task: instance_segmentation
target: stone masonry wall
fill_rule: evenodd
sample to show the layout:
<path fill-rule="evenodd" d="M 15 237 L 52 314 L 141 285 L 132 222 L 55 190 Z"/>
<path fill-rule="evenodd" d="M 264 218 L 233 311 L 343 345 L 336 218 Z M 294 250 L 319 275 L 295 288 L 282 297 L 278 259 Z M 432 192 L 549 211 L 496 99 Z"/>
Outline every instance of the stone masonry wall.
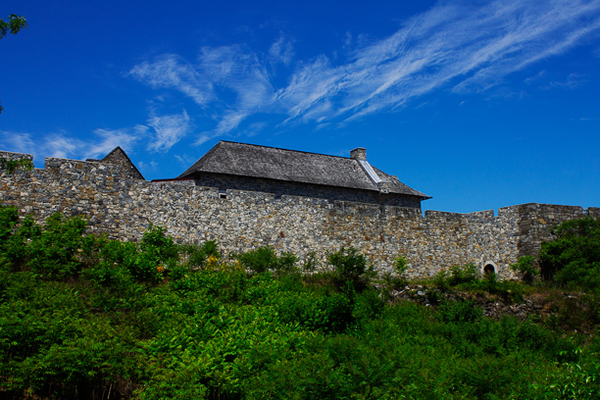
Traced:
<path fill-rule="evenodd" d="M 405 195 L 393 193 L 386 194 L 382 194 L 376 191 L 372 191 L 298 183 L 255 178 L 229 176 L 220 174 L 202 173 L 203 174 L 195 179 L 195 185 L 201 186 L 215 187 L 221 189 L 230 189 L 237 190 L 254 191 L 266 193 L 272 193 L 275 197 L 288 196 L 304 196 L 322 199 L 326 199 L 330 201 L 339 200 L 375 204 L 389 205 L 405 207 L 420 208 L 421 199 L 417 196 Z"/>
<path fill-rule="evenodd" d="M 471 262 L 481 267 L 491 264 L 502 277 L 512 277 L 508 267 L 521 255 L 532 254 L 548 236 L 549 227 L 566 219 L 590 215 L 600 217 L 600 208 L 591 208 L 586 211 L 579 207 L 530 204 L 501 208 L 496 217 L 492 211 L 463 214 L 429 211 L 423 215 L 419 209 L 336 201 L 321 199 L 236 190 L 228 190 L 226 198 L 221 198 L 218 188 L 196 186 L 193 181 L 167 182 L 149 182 L 144 180 L 123 178 L 119 167 L 108 164 L 51 158 L 46 158 L 45 168 L 0 175 L 0 200 L 3 204 L 14 205 L 41 220 L 57 210 L 67 215 L 84 215 L 89 219 L 91 231 L 126 240 L 139 240 L 149 224 L 162 225 L 177 241 L 198 243 L 208 240 L 217 240 L 223 252 L 240 252 L 269 244 L 281 252 L 293 252 L 302 260 L 312 252 L 323 261 L 327 253 L 336 251 L 343 246 L 353 246 L 364 252 L 380 271 L 390 269 L 395 256 L 404 255 L 409 259 L 409 274 L 413 277 L 430 276 L 453 265 Z"/>
<path fill-rule="evenodd" d="M 543 204 L 537 204 L 526 204 L 517 206 L 521 217 L 519 221 L 519 230 L 518 253 L 519 257 L 531 254 L 537 254 L 540 248 L 542 242 L 551 240 L 552 238 L 550 231 L 552 227 L 562 222 L 572 219 L 588 217 L 600 218 L 600 208 L 591 207 L 586 210 L 581 207 Z"/>

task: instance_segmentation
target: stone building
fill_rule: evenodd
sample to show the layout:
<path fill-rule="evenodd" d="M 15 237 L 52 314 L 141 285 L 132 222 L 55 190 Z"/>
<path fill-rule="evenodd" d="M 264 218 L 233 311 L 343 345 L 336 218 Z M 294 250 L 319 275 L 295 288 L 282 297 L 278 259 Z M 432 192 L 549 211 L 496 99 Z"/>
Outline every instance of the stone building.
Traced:
<path fill-rule="evenodd" d="M 352 150 L 349 158 L 225 141 L 221 141 L 176 179 L 155 180 L 154 182 L 193 180 L 196 186 L 214 187 L 218 189 L 221 197 L 226 199 L 228 190 L 240 190 L 270 193 L 278 197 L 285 195 L 300 196 L 323 199 L 398 206 L 421 209 L 420 202 L 430 197 L 400 182 L 396 176 L 387 174 L 369 164 L 366 158 L 366 151 L 363 147 Z"/>
<path fill-rule="evenodd" d="M 503 278 L 514 277 L 509 266 L 525 255 L 536 255 L 542 242 L 553 238 L 550 229 L 557 224 L 570 219 L 586 217 L 600 218 L 600 208 L 541 204 L 532 203 L 500 208 L 496 214 L 491 210 L 462 214 L 429 210 L 422 213 L 420 204 L 427 196 L 400 183 L 396 177 L 384 173 L 367 163 L 364 149 L 354 149 L 350 158 L 336 157 L 227 142 L 221 142 L 178 178 L 151 182 L 145 180 L 122 149 L 117 148 L 102 159 L 85 161 L 46 157 L 44 167 L 8 173 L 0 169 L 0 204 L 17 206 L 20 211 L 42 221 L 53 213 L 60 212 L 68 216 L 81 215 L 88 219 L 90 232 L 107 234 L 111 238 L 138 241 L 150 225 L 161 225 L 178 242 L 199 243 L 208 240 L 216 240 L 224 254 L 239 253 L 262 246 L 272 246 L 279 252 L 292 252 L 302 261 L 314 257 L 324 263 L 328 254 L 352 245 L 365 254 L 377 270 L 384 271 L 391 269 L 395 257 L 402 255 L 409 261 L 407 274 L 411 277 L 427 277 L 456 265 L 473 263 L 483 271 L 493 271 Z M 28 154 L 0 152 L 1 158 L 33 158 Z"/>

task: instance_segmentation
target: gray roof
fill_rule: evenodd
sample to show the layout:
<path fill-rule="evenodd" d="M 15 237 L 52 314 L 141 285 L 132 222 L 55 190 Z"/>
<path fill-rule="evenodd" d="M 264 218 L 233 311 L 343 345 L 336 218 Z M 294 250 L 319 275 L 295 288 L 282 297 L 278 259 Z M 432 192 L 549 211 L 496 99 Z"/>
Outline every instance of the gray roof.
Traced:
<path fill-rule="evenodd" d="M 192 178 L 203 173 L 210 173 L 259 178 L 356 189 L 378 191 L 384 186 L 391 193 L 419 196 L 425 199 L 430 197 L 400 182 L 396 176 L 388 175 L 375 168 L 368 172 L 370 166 L 366 161 L 360 162 L 356 159 L 275 148 L 227 141 L 221 141 L 176 179 Z M 377 177 L 382 181 L 379 185 Z M 376 176 L 370 173 L 375 172 Z"/>

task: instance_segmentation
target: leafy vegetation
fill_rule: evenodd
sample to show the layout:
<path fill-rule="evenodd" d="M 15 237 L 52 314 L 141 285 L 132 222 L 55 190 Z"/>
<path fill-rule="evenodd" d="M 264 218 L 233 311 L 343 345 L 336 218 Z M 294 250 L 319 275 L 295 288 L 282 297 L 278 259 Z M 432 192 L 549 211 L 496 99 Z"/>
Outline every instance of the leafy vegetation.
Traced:
<path fill-rule="evenodd" d="M 497 320 L 484 317 L 475 301 L 440 299 L 438 307 L 427 307 L 411 302 L 390 303 L 370 283 L 371 273 L 365 257 L 355 249 L 342 249 L 329 255 L 330 271 L 315 271 L 316 258 L 311 257 L 298 269 L 295 257 L 265 248 L 228 258 L 219 252 L 216 242 L 183 246 L 174 242 L 161 227 L 150 227 L 139 243 L 121 242 L 86 234 L 86 220 L 53 215 L 42 226 L 10 207 L 0 207 L 0 397 L 50 399 L 168 399 L 596 399 L 600 394 L 600 341 L 596 335 L 583 337 L 533 321 L 504 317 Z M 449 290 L 464 286 L 479 290 L 513 291 L 518 283 L 511 283 L 510 290 L 492 276 L 481 280 L 469 265 L 455 268 L 430 283 Z M 405 262 L 397 261 L 397 273 L 404 272 Z"/>
<path fill-rule="evenodd" d="M 9 175 L 20 169 L 26 171 L 34 169 L 34 164 L 30 159 L 26 158 L 8 159 L 10 158 L 0 158 L 0 169 L 4 169 Z"/>
<path fill-rule="evenodd" d="M 256 273 L 262 273 L 268 271 L 279 273 L 291 272 L 295 269 L 295 265 L 297 258 L 293 254 L 285 253 L 280 256 L 277 255 L 272 247 L 266 246 L 238 255 L 237 258 L 244 267 Z"/>
<path fill-rule="evenodd" d="M 535 262 L 535 257 L 531 255 L 528 256 L 520 257 L 517 262 L 513 265 L 511 267 L 512 270 L 521 274 L 523 281 L 529 284 L 533 283 L 535 277 L 539 276 L 540 272 L 539 271 L 534 264 Z"/>
<path fill-rule="evenodd" d="M 334 278 L 334 282 L 340 289 L 355 290 L 362 291 L 366 286 L 369 277 L 373 275 L 373 270 L 371 266 L 367 266 L 367 260 L 365 255 L 360 253 L 354 247 L 346 248 L 342 247 L 339 251 L 328 255 L 328 261 L 335 269 Z"/>
<path fill-rule="evenodd" d="M 18 33 L 22 29 L 27 29 L 27 22 L 24 17 L 15 15 L 16 14 L 11 14 L 8 19 L 8 21 L 4 21 L 3 19 L 0 19 L 0 39 L 4 38 L 7 33 L 14 35 Z"/>
<path fill-rule="evenodd" d="M 600 289 L 600 220 L 591 218 L 584 218 L 564 222 L 553 229 L 552 232 L 556 239 L 542 244 L 539 257 L 541 275 L 545 280 L 570 288 L 578 287 Z"/>

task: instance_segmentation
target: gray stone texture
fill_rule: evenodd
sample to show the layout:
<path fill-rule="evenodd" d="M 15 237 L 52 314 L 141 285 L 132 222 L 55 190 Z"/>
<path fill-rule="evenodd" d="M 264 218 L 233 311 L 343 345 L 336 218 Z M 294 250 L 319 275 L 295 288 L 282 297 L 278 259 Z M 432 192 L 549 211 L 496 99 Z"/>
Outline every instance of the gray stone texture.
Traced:
<path fill-rule="evenodd" d="M 303 261 L 311 252 L 324 262 L 327 254 L 346 246 L 353 246 L 366 254 L 379 271 L 390 270 L 395 257 L 402 254 L 409 260 L 409 277 L 429 277 L 452 266 L 473 263 L 482 268 L 490 262 L 502 278 L 514 276 L 508 267 L 522 255 L 535 254 L 542 240 L 551 239 L 549 228 L 565 220 L 587 216 L 600 217 L 600 209 L 540 204 L 525 204 L 500 209 L 496 217 L 492 210 L 467 214 L 427 211 L 423 214 L 418 208 L 402 207 L 298 196 L 232 189 L 219 192 L 219 186 L 197 186 L 194 180 L 151 182 L 140 179 L 120 162 L 80 161 L 46 157 L 45 168 L 0 175 L 0 200 L 4 204 L 17 206 L 22 212 L 32 214 L 41 221 L 52 213 L 61 212 L 68 216 L 83 215 L 89 220 L 91 232 L 106 233 L 110 238 L 138 241 L 150 224 L 163 226 L 177 241 L 198 243 L 208 240 L 217 240 L 225 253 L 245 251 L 270 244 L 279 252 L 293 252 Z"/>
<path fill-rule="evenodd" d="M 253 191 L 273 194 L 276 199 L 285 196 L 300 196 L 325 199 L 331 202 L 337 200 L 344 201 L 398 206 L 405 207 L 420 208 L 421 197 L 394 193 L 385 194 L 380 192 L 357 189 L 281 181 L 277 181 L 269 179 L 253 178 L 220 174 L 204 173 L 193 181 L 197 186 L 214 187 L 224 190 L 234 189 L 232 190 Z"/>

